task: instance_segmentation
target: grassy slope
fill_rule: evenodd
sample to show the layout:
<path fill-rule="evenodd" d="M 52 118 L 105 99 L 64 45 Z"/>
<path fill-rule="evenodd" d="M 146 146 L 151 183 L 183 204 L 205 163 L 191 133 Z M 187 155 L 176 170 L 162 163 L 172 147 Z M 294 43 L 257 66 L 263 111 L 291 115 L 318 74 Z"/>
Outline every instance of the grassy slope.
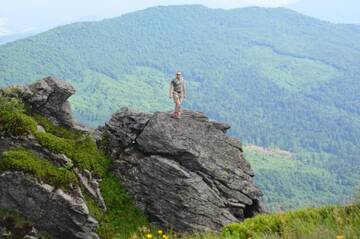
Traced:
<path fill-rule="evenodd" d="M 208 9 L 200 6 L 185 6 L 181 7 L 158 7 L 95 23 L 79 23 L 61 27 L 28 39 L 15 42 L 0 47 L 0 85 L 19 84 L 27 83 L 47 75 L 54 75 L 69 80 L 77 89 L 77 94 L 71 100 L 77 116 L 82 121 L 93 125 L 109 119 L 111 113 L 123 105 L 146 111 L 169 110 L 172 103 L 166 99 L 167 84 L 175 69 L 183 70 L 190 85 L 189 97 L 185 103 L 187 107 L 205 112 L 212 118 L 230 123 L 233 127 L 231 133 L 249 143 L 265 146 L 275 146 L 295 152 L 304 167 L 321 169 L 334 176 L 332 188 L 336 187 L 337 200 L 344 200 L 343 195 L 350 195 L 354 187 L 360 180 L 359 173 L 360 136 L 359 83 L 360 35 L 359 26 L 337 25 L 323 22 L 283 9 L 244 8 L 229 11 Z M 330 202 L 327 185 L 319 185 L 317 197 L 310 199 L 318 202 Z M 304 190 L 308 190 L 308 185 L 292 185 L 288 187 L 300 186 Z"/>
<path fill-rule="evenodd" d="M 358 239 L 360 236 L 360 204 L 343 206 L 328 206 L 320 208 L 310 208 L 273 214 L 256 216 L 245 220 L 246 221 L 231 224 L 224 227 L 221 233 L 216 234 L 212 232 L 204 233 L 197 233 L 186 235 L 181 235 L 180 238 L 185 239 L 274 239 L 336 239 Z M 134 239 L 151 238 L 162 239 L 157 233 L 152 233 L 150 237 L 146 237 L 147 234 L 143 235 L 139 234 L 132 237 Z M 172 239 L 179 238 L 179 235 L 174 235 L 170 232 L 168 238 Z"/>

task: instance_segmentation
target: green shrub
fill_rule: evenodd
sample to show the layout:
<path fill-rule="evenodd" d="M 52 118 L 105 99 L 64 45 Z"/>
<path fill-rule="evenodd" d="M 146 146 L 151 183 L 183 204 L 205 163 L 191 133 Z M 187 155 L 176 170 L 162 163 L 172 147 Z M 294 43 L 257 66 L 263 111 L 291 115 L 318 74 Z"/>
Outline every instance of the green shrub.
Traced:
<path fill-rule="evenodd" d="M 26 149 L 20 148 L 15 148 L 3 153 L 2 158 L 0 161 L 0 171 L 11 170 L 18 171 L 22 171 L 33 175 L 43 181 L 58 188 L 62 188 L 66 189 L 69 184 L 77 184 L 77 179 L 74 173 L 64 168 L 59 168 L 55 166 L 49 162 L 45 160 L 40 158 L 31 151 Z"/>
<path fill-rule="evenodd" d="M 36 132 L 35 136 L 40 144 L 55 153 L 64 154 L 73 160 L 75 165 L 81 169 L 85 169 L 89 170 L 95 174 L 93 175 L 100 177 L 104 175 L 107 167 L 110 161 L 98 150 L 96 145 L 94 141 L 90 137 L 85 135 L 77 140 L 65 139 L 48 133 L 40 132 Z"/>
<path fill-rule="evenodd" d="M 4 133 L 6 135 L 18 136 L 23 135 L 27 135 L 35 133 L 37 129 L 37 125 L 35 121 L 30 117 L 22 113 L 6 113 L 0 112 L 0 131 Z"/>
<path fill-rule="evenodd" d="M 23 113 L 24 111 L 24 105 L 20 100 L 13 98 L 0 97 L 0 132 L 6 135 L 18 136 L 31 134 L 35 132 L 37 128 L 36 122 L 30 117 Z"/>

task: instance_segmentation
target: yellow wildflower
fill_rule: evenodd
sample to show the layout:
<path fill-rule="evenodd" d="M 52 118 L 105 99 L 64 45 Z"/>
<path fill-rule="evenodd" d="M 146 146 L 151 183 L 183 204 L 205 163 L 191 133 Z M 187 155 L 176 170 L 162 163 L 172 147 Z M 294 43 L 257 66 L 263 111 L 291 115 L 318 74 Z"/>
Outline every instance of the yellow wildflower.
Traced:
<path fill-rule="evenodd" d="M 152 239 L 153 237 L 153 235 L 149 233 L 147 235 L 146 233 L 146 238 L 148 239 Z"/>
<path fill-rule="evenodd" d="M 169 239 L 169 237 L 168 236 L 164 234 L 163 236 L 162 234 L 162 239 Z"/>
<path fill-rule="evenodd" d="M 162 230 L 158 230 L 157 232 L 160 236 L 161 234 L 162 236 L 163 232 Z"/>

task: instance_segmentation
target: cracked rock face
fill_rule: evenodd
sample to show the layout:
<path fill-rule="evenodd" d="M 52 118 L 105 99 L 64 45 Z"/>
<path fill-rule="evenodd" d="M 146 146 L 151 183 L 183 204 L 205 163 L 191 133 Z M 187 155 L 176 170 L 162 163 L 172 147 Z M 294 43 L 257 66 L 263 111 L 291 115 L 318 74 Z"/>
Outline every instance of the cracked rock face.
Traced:
<path fill-rule="evenodd" d="M 252 179 L 254 175 L 249 164 L 243 157 L 242 146 L 239 140 L 229 137 L 225 133 L 229 126 L 225 124 L 211 121 L 202 113 L 189 111 L 184 112 L 181 119 L 172 119 L 169 113 L 156 113 L 152 115 L 132 112 L 125 108 L 114 114 L 112 119 L 102 129 L 108 139 L 107 147 L 113 159 L 113 169 L 118 178 L 122 181 L 134 198 L 137 205 L 144 211 L 151 221 L 161 227 L 172 228 L 180 232 L 204 231 L 209 229 L 218 231 L 226 224 L 265 212 L 265 208 L 260 201 L 262 193 L 255 185 Z"/>
<path fill-rule="evenodd" d="M 13 210 L 15 209 L 26 218 L 32 221 L 38 229 L 49 232 L 54 238 L 85 239 L 98 239 L 98 236 L 94 233 L 98 224 L 96 220 L 89 215 L 88 209 L 82 197 L 69 195 L 60 190 L 56 190 L 50 185 L 39 183 L 33 176 L 20 172 L 4 172 L 0 174 L 0 207 Z"/>

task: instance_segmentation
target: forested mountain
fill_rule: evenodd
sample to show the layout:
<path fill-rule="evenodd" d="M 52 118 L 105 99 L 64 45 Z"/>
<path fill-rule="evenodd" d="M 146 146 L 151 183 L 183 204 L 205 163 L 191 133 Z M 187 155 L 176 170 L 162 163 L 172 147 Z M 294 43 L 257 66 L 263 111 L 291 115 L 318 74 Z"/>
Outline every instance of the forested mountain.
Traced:
<path fill-rule="evenodd" d="M 277 147 L 291 151 L 299 164 L 320 173 L 309 181 L 306 174 L 295 177 L 299 180 L 292 187 L 302 187 L 304 181 L 312 185 L 311 190 L 303 190 L 312 197 L 304 197 L 305 203 L 294 207 L 307 205 L 306 200 L 315 201 L 319 204 L 340 201 L 350 197 L 360 178 L 360 34 L 360 26 L 332 24 L 307 17 L 286 9 L 246 8 L 231 10 L 210 9 L 197 5 L 191 6 L 157 7 L 98 22 L 77 23 L 57 28 L 30 38 L 0 46 L 0 86 L 27 83 L 51 75 L 69 80 L 77 89 L 77 94 L 72 100 L 73 109 L 80 120 L 94 126 L 107 120 L 113 112 L 123 105 L 138 110 L 152 112 L 170 110 L 173 104 L 166 96 L 169 80 L 177 69 L 182 70 L 188 83 L 189 93 L 184 106 L 192 109 L 202 111 L 217 120 L 228 122 L 232 125 L 231 133 L 246 142 L 268 147 Z M 293 177 L 289 166 L 287 176 L 266 179 L 276 185 L 272 190 L 276 190 L 288 183 L 287 179 Z M 289 191 L 288 195 L 282 194 L 283 198 L 297 200 L 297 196 Z M 279 164 L 279 175 L 286 165 Z"/>

